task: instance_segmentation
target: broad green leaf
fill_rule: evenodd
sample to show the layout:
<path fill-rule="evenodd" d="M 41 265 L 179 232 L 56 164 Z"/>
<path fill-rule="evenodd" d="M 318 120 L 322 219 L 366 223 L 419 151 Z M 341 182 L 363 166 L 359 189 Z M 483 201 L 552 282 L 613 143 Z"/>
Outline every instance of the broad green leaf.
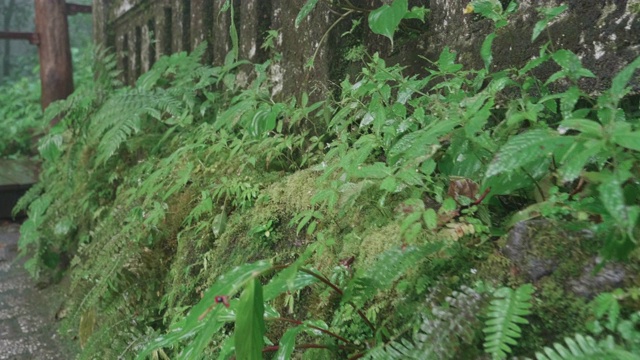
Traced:
<path fill-rule="evenodd" d="M 582 67 L 581 62 L 578 56 L 572 52 L 564 49 L 560 49 L 552 54 L 552 59 L 560 66 L 565 69 L 570 69 Z"/>
<path fill-rule="evenodd" d="M 562 94 L 560 107 L 562 116 L 565 119 L 570 118 L 573 112 L 575 105 L 582 94 L 581 90 L 576 86 L 572 86 L 566 91 Z"/>
<path fill-rule="evenodd" d="M 495 40 L 496 34 L 494 33 L 490 33 L 485 39 L 482 44 L 480 52 L 483 61 L 486 69 L 488 70 L 493 58 L 492 53 L 492 45 L 494 38 Z"/>
<path fill-rule="evenodd" d="M 577 143 L 577 151 L 570 151 L 566 153 L 559 169 L 559 173 L 563 182 L 567 182 L 572 181 L 578 177 L 589 160 L 600 153 L 604 147 L 604 141 L 598 140 L 592 140 L 585 143 Z"/>
<path fill-rule="evenodd" d="M 223 211 L 219 214 L 215 216 L 213 220 L 211 225 L 211 229 L 213 233 L 216 238 L 220 236 L 225 230 L 226 229 L 227 217 L 226 211 L 223 208 Z"/>
<path fill-rule="evenodd" d="M 287 330 L 281 338 L 280 338 L 278 351 L 275 356 L 275 359 L 282 360 L 287 360 L 291 359 L 291 355 L 295 347 L 295 339 L 297 335 L 305 329 L 305 325 L 300 325 L 295 327 L 287 329 Z"/>
<path fill-rule="evenodd" d="M 232 336 L 230 336 L 225 339 L 220 348 L 220 351 L 218 355 L 218 360 L 226 360 L 230 358 L 234 354 L 235 350 L 235 341 L 234 343 L 235 338 Z"/>
<path fill-rule="evenodd" d="M 393 48 L 393 36 L 401 21 L 408 12 L 408 0 L 394 0 L 390 6 L 386 4 L 375 10 L 370 13 L 368 19 L 370 29 L 375 33 L 382 35 L 390 39 Z"/>
<path fill-rule="evenodd" d="M 168 333 L 160 336 L 148 344 L 138 355 L 137 360 L 144 360 L 154 350 L 158 348 L 174 346 L 196 336 L 186 347 L 181 354 L 180 358 L 187 359 L 193 358 L 198 354 L 202 354 L 205 348 L 210 344 L 213 334 L 220 330 L 225 323 L 221 317 L 230 311 L 222 304 L 216 304 L 215 300 L 216 296 L 233 296 L 244 287 L 247 282 L 271 269 L 272 265 L 270 261 L 260 261 L 252 263 L 244 264 L 235 268 L 221 276 L 217 280 L 205 293 L 201 301 L 194 305 L 185 318 L 173 325 Z"/>
<path fill-rule="evenodd" d="M 414 159 L 419 156 L 428 156 L 432 152 L 430 148 L 439 144 L 438 138 L 454 129 L 459 124 L 460 120 L 435 121 L 426 128 L 410 133 L 402 137 L 389 149 L 388 156 L 388 164 L 394 164 L 403 157 L 406 159 Z"/>
<path fill-rule="evenodd" d="M 486 174 L 486 178 L 505 172 L 511 172 L 523 166 L 549 156 L 559 147 L 569 144 L 572 140 L 564 137 L 559 137 L 556 131 L 548 129 L 536 129 L 511 137 L 500 149 L 488 167 Z"/>
<path fill-rule="evenodd" d="M 272 280 L 269 284 L 264 287 L 264 298 L 266 302 L 273 299 L 279 295 L 288 291 L 293 292 L 318 282 L 317 278 L 307 273 L 301 272 L 295 272 L 293 278 L 284 278 L 279 276 L 283 273 L 279 272 L 277 277 Z"/>
<path fill-rule="evenodd" d="M 633 228 L 637 220 L 637 207 L 627 207 L 621 182 L 617 174 L 611 174 L 608 176 L 604 177 L 604 180 L 598 187 L 599 196 L 604 206 L 613 218 L 619 224 L 617 225 L 626 232 Z"/>
<path fill-rule="evenodd" d="M 590 135 L 597 138 L 602 138 L 603 134 L 603 129 L 601 125 L 597 122 L 592 120 L 586 119 L 568 119 L 561 121 L 558 127 L 558 132 L 562 134 L 566 133 L 570 129 L 579 131 L 585 134 Z"/>
<path fill-rule="evenodd" d="M 588 77 L 593 78 L 595 76 L 590 70 L 583 68 L 580 58 L 574 53 L 565 49 L 559 49 L 551 55 L 552 58 L 563 70 L 552 75 L 544 84 L 549 84 L 565 76 L 569 77 L 571 80 L 576 81 L 582 77 Z"/>
<path fill-rule="evenodd" d="M 300 24 L 310 13 L 315 7 L 318 1 L 319 0 L 307 0 L 303 7 L 302 7 L 295 20 L 295 27 L 298 28 Z"/>
<path fill-rule="evenodd" d="M 262 360 L 262 350 L 264 346 L 264 342 L 263 337 L 266 332 L 266 328 L 264 322 L 264 307 L 262 287 L 259 279 L 255 277 L 248 282 L 240 298 L 236 314 L 235 335 L 236 358 L 250 360 Z"/>
<path fill-rule="evenodd" d="M 396 179 L 408 185 L 419 186 L 423 186 L 424 184 L 421 175 L 413 169 L 406 169 L 399 171 L 396 175 Z"/>
<path fill-rule="evenodd" d="M 640 131 L 634 131 L 630 132 L 624 131 L 616 131 L 614 130 L 612 139 L 616 144 L 626 148 L 631 149 L 636 151 L 640 151 Z"/>

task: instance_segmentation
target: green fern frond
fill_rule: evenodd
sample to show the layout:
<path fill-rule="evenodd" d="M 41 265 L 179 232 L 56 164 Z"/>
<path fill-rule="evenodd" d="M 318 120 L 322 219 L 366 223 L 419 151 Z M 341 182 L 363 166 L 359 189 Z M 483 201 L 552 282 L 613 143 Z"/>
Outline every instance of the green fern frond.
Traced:
<path fill-rule="evenodd" d="M 45 188 L 44 183 L 42 182 L 38 182 L 27 191 L 18 201 L 14 207 L 12 211 L 12 216 L 15 216 L 21 211 L 27 210 L 28 206 L 40 197 Z"/>
<path fill-rule="evenodd" d="M 444 245 L 441 243 L 431 243 L 420 247 L 412 246 L 401 248 L 394 248 L 381 254 L 370 268 L 356 274 L 346 287 L 342 300 L 344 304 L 352 300 L 356 305 L 361 306 L 379 292 L 388 289 L 398 277 L 404 274 L 408 270 L 427 257 L 441 250 Z"/>
<path fill-rule="evenodd" d="M 566 346 L 559 343 L 553 344 L 553 348 L 549 347 L 544 348 L 544 353 L 536 352 L 536 359 L 539 360 L 637 360 L 639 357 L 616 346 L 611 336 L 603 341 L 599 342 L 589 336 L 578 334 L 573 338 L 565 338 Z"/>
<path fill-rule="evenodd" d="M 494 293 L 495 299 L 491 301 L 488 311 L 488 319 L 485 323 L 485 327 L 483 331 L 486 335 L 484 346 L 487 353 L 491 354 L 494 359 L 504 359 L 511 351 L 511 346 L 517 345 L 517 340 L 521 335 L 521 330 L 519 324 L 528 324 L 529 322 L 524 316 L 530 314 L 531 302 L 531 296 L 535 290 L 531 284 L 524 284 L 514 291 L 512 289 L 505 287 L 499 289 Z"/>
<path fill-rule="evenodd" d="M 122 143 L 126 141 L 132 134 L 136 133 L 140 130 L 139 119 L 133 118 L 124 119 L 105 133 L 98 147 L 99 154 L 97 158 L 97 163 L 101 164 L 107 161 L 115 153 Z"/>
<path fill-rule="evenodd" d="M 483 295 L 468 287 L 462 287 L 459 291 L 455 291 L 446 298 L 446 304 L 442 306 L 434 306 L 429 314 L 422 314 L 422 319 L 419 330 L 415 332 L 412 341 L 403 338 L 374 348 L 366 354 L 365 359 L 413 359 L 417 360 L 432 359 L 454 359 L 465 351 L 463 345 L 473 346 L 476 338 L 476 330 L 480 323 L 478 316 L 485 300 Z"/>

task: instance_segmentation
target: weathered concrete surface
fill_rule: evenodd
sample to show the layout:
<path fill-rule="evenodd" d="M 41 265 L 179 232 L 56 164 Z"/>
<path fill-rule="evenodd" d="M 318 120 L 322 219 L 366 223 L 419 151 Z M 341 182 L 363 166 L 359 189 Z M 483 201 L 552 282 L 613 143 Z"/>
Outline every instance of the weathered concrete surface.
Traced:
<path fill-rule="evenodd" d="M 279 30 L 275 52 L 282 54 L 281 61 L 272 68 L 275 82 L 274 94 L 285 98 L 303 91 L 321 93 L 340 80 L 346 70 L 344 56 L 348 47 L 355 45 L 354 39 L 364 45 L 372 52 L 379 51 L 382 57 L 409 67 L 412 73 L 423 73 L 447 46 L 458 53 L 458 60 L 468 69 L 481 69 L 484 65 L 479 53 L 483 40 L 494 28 L 492 22 L 477 15 L 462 13 L 470 0 L 409 0 L 409 6 L 425 6 L 431 10 L 424 24 L 416 20 L 404 21 L 393 50 L 388 40 L 369 31 L 366 22 L 367 12 L 380 6 L 381 0 L 352 0 L 353 14 L 334 24 L 351 6 L 342 7 L 340 2 L 320 2 L 299 27 L 295 27 L 294 21 L 305 1 L 295 0 L 233 0 L 235 24 L 238 31 L 240 58 L 257 62 L 263 61 L 267 54 L 260 49 L 267 29 Z M 612 77 L 640 54 L 640 0 L 595 0 L 591 1 L 521 0 L 518 11 L 511 16 L 509 25 L 499 30 L 493 45 L 493 70 L 521 67 L 532 58 L 539 55 L 540 46 L 549 41 L 549 49 L 568 49 L 577 54 L 585 67 L 593 71 L 597 77 L 581 82 L 582 89 L 593 94 L 608 88 Z M 97 41 L 109 40 L 110 32 L 114 33 L 112 43 L 117 49 L 126 82 L 133 83 L 140 72 L 146 71 L 154 57 L 144 53 L 154 51 L 158 55 L 192 49 L 205 39 L 210 44 L 205 60 L 221 66 L 230 48 L 230 11 L 220 13 L 224 0 L 94 0 L 96 26 L 95 37 Z M 541 18 L 536 9 L 567 3 L 568 10 L 551 23 L 548 29 L 532 44 L 531 36 L 534 25 Z M 551 60 L 533 72 L 543 80 L 559 69 Z M 363 22 L 350 40 L 342 36 L 356 18 Z M 313 69 L 307 70 L 305 66 L 317 50 Z M 631 82 L 640 91 L 640 75 Z M 154 40 L 159 44 L 151 47 Z M 152 39 L 153 29 L 157 35 Z"/>
<path fill-rule="evenodd" d="M 521 67 L 530 59 L 539 55 L 539 49 L 547 41 L 551 42 L 549 49 L 565 49 L 573 51 L 581 58 L 584 67 L 591 70 L 597 78 L 583 80 L 581 87 L 588 92 L 596 93 L 609 87 L 611 79 L 625 66 L 640 55 L 640 0 L 595 0 L 591 1 L 521 0 L 518 11 L 510 17 L 510 24 L 499 30 L 493 45 L 493 69 L 516 68 Z M 462 14 L 469 0 L 431 0 L 429 6 L 431 12 L 428 20 L 429 29 L 417 44 L 408 44 L 406 50 L 435 60 L 446 45 L 459 54 L 459 61 L 468 68 L 480 69 L 484 66 L 480 56 L 480 48 L 486 35 L 493 31 L 493 25 L 491 21 L 472 14 Z M 549 25 L 548 32 L 543 32 L 533 44 L 531 41 L 532 31 L 535 24 L 541 18 L 535 9 L 543 7 L 554 7 L 567 3 L 568 9 Z M 560 68 L 551 61 L 537 69 L 535 74 L 542 79 L 546 79 Z M 640 90 L 640 77 L 636 77 L 632 82 L 636 89 Z M 415 59 L 414 64 L 420 65 L 419 59 Z"/>
<path fill-rule="evenodd" d="M 15 261 L 18 237 L 18 224 L 0 223 L 0 360 L 25 360 L 29 359 L 66 360 L 73 358 L 71 352 L 65 347 L 56 331 L 56 325 L 54 320 L 55 312 L 62 299 L 56 296 L 54 289 L 38 290 L 29 276 L 23 268 L 22 261 Z"/>

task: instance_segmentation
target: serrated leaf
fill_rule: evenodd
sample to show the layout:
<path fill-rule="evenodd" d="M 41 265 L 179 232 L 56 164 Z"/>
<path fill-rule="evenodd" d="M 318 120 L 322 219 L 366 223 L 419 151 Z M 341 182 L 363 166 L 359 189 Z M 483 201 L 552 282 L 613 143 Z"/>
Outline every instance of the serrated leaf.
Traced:
<path fill-rule="evenodd" d="M 634 131 L 630 132 L 624 131 L 616 131 L 614 130 L 612 139 L 616 144 L 626 148 L 631 149 L 636 151 L 640 151 L 640 131 Z"/>
<path fill-rule="evenodd" d="M 319 0 L 307 0 L 307 1 L 301 9 L 297 16 L 295 20 L 295 27 L 298 28 L 300 24 L 310 13 L 315 7 L 318 1 Z"/>
<path fill-rule="evenodd" d="M 480 52 L 483 61 L 486 69 L 488 70 L 493 58 L 492 53 L 492 45 L 494 38 L 495 40 L 496 34 L 494 33 L 490 33 L 485 39 L 482 44 Z"/>
<path fill-rule="evenodd" d="M 627 212 L 622 184 L 618 178 L 614 175 L 610 175 L 605 178 L 602 183 L 598 186 L 599 196 L 604 206 L 611 215 L 617 221 L 619 225 L 625 229 L 628 227 L 628 222 L 629 220 Z"/>
<path fill-rule="evenodd" d="M 437 62 L 436 63 L 441 72 L 446 73 L 452 73 L 458 71 L 462 69 L 463 65 L 455 63 L 457 55 L 455 51 L 451 51 L 448 46 L 445 46 L 441 53 Z"/>
<path fill-rule="evenodd" d="M 557 133 L 548 129 L 535 129 L 512 137 L 502 146 L 487 169 L 486 178 L 497 175 L 501 173 L 513 171 L 523 166 L 548 156 L 555 151 L 557 147 L 565 145 L 573 140 L 563 137 L 559 137 Z"/>
<path fill-rule="evenodd" d="M 582 94 L 581 90 L 576 86 L 572 86 L 562 94 L 560 107 L 562 116 L 564 119 L 571 118 L 575 105 Z"/>
<path fill-rule="evenodd" d="M 557 130 L 561 133 L 565 133 L 569 129 L 577 130 L 583 133 L 596 137 L 601 138 L 603 134 L 603 129 L 601 125 L 597 122 L 592 120 L 584 119 L 566 119 L 561 121 Z"/>
<path fill-rule="evenodd" d="M 577 55 L 570 51 L 565 49 L 560 49 L 552 54 L 552 59 L 559 65 L 564 69 L 572 69 L 582 67 L 580 59 Z"/>
<path fill-rule="evenodd" d="M 569 151 L 565 156 L 559 169 L 559 173 L 563 182 L 567 182 L 572 181 L 580 176 L 580 174 L 585 166 L 589 161 L 593 157 L 600 153 L 600 152 L 604 147 L 604 141 L 593 141 L 583 144 L 577 145 L 577 151 Z"/>
<path fill-rule="evenodd" d="M 434 230 L 437 226 L 437 222 L 438 218 L 437 214 L 433 208 L 427 208 L 423 213 L 423 220 L 429 230 Z"/>

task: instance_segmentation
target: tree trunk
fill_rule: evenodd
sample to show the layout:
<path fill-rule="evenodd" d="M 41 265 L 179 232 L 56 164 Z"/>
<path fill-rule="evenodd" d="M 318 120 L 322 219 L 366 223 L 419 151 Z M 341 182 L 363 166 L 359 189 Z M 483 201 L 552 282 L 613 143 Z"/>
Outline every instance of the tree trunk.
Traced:
<path fill-rule="evenodd" d="M 9 0 L 9 3 L 3 6 L 3 31 L 11 31 L 11 20 L 12 20 L 15 8 L 15 0 Z M 10 57 L 11 53 L 11 45 L 10 40 L 4 40 L 4 47 L 2 63 L 3 65 L 3 77 L 7 77 L 10 75 L 11 65 Z"/>
<path fill-rule="evenodd" d="M 43 110 L 52 102 L 56 100 L 64 99 L 73 92 L 74 88 L 73 84 L 71 54 L 70 48 L 67 19 L 64 0 L 35 0 L 35 12 L 36 32 L 39 37 L 40 74 L 42 90 L 41 103 Z M 53 119 L 52 125 L 56 124 L 58 119 Z"/>

